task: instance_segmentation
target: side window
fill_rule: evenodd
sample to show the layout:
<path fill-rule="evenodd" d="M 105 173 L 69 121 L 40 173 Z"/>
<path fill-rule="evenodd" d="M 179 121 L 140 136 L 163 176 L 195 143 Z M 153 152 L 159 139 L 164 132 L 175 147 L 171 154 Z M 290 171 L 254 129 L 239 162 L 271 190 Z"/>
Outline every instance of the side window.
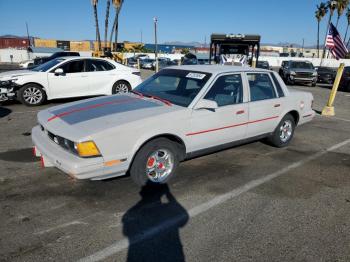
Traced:
<path fill-rule="evenodd" d="M 62 68 L 64 73 L 77 73 L 84 72 L 84 61 L 82 60 L 78 60 L 74 61 L 68 62 L 60 67 L 61 68 Z"/>
<path fill-rule="evenodd" d="M 243 103 L 243 88 L 242 79 L 240 74 L 235 74 L 233 75 L 227 75 L 219 77 L 210 89 L 208 93 L 206 94 L 204 98 L 209 100 L 216 101 L 219 107 L 229 105 Z"/>
<path fill-rule="evenodd" d="M 87 63 L 87 71 L 89 72 L 104 71 L 108 71 L 114 69 L 114 66 L 113 66 L 109 63 L 105 61 L 97 60 L 88 60 Z"/>
<path fill-rule="evenodd" d="M 277 90 L 278 95 L 279 97 L 283 97 L 285 96 L 282 88 L 279 82 L 274 73 L 272 73 L 270 74 L 275 84 L 275 86 Z"/>
<path fill-rule="evenodd" d="M 268 74 L 264 73 L 247 73 L 247 77 L 249 82 L 250 91 L 250 95 L 251 101 L 256 101 L 265 100 L 269 99 L 276 98 L 276 95 L 274 87 L 272 83 Z"/>

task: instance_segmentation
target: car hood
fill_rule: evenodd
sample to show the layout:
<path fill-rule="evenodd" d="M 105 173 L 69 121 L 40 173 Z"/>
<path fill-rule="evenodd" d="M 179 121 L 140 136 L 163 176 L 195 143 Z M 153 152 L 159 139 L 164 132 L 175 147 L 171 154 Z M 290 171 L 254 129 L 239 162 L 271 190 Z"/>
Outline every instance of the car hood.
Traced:
<path fill-rule="evenodd" d="M 12 71 L 8 71 L 0 73 L 0 81 L 3 80 L 7 80 L 15 78 L 22 76 L 36 74 L 39 72 L 28 70 L 14 70 Z"/>
<path fill-rule="evenodd" d="M 39 112 L 38 117 L 38 121 L 44 128 L 57 135 L 76 141 L 85 140 L 96 134 L 112 128 L 125 125 L 137 121 L 145 121 L 146 118 L 153 117 L 159 117 L 160 115 L 169 113 L 180 110 L 186 109 L 175 105 L 168 105 L 160 101 L 149 98 L 142 97 L 132 94 L 126 94 L 124 95 L 115 95 L 90 99 L 50 108 Z"/>

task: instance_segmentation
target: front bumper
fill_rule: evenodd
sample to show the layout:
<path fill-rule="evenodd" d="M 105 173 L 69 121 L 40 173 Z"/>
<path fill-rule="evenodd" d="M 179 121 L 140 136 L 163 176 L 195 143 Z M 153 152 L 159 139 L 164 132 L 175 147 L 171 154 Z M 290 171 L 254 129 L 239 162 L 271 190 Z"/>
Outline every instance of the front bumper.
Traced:
<path fill-rule="evenodd" d="M 289 77 L 291 81 L 305 83 L 312 83 L 310 82 L 316 83 L 317 81 L 317 77 L 313 77 L 311 78 L 307 77 L 306 79 L 306 77 L 302 77 L 294 76 L 290 75 Z"/>
<path fill-rule="evenodd" d="M 43 165 L 47 167 L 53 166 L 63 171 L 72 177 L 79 179 L 85 179 L 100 180 L 123 175 L 126 173 L 128 166 L 124 163 L 110 167 L 105 166 L 103 157 L 89 158 L 81 158 L 64 149 L 59 146 L 48 137 L 45 131 L 42 131 L 39 126 L 35 126 L 32 130 L 32 139 L 34 146 L 34 150 L 37 156 L 41 156 Z"/>
<path fill-rule="evenodd" d="M 10 100 L 12 100 L 16 98 L 16 95 L 15 88 L 19 86 L 11 81 L 9 84 L 1 84 L 4 82 L 0 81 L 0 102 Z"/>

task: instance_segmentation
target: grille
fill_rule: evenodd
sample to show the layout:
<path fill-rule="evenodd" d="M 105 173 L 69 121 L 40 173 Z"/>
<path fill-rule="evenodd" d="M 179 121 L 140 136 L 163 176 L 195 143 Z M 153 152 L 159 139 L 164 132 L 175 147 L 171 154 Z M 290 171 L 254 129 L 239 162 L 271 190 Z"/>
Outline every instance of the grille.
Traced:
<path fill-rule="evenodd" d="M 308 72 L 296 72 L 296 76 L 299 77 L 312 77 L 312 73 Z"/>

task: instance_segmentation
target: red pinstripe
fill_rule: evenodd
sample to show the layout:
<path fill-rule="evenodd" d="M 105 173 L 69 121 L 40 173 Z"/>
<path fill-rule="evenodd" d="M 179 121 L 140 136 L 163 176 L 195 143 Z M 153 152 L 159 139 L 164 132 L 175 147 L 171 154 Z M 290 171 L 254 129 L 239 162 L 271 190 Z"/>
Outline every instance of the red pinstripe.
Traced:
<path fill-rule="evenodd" d="M 279 117 L 280 116 L 275 116 L 267 118 L 252 121 L 236 124 L 223 127 L 213 129 L 205 130 L 200 131 L 186 134 L 186 136 L 191 136 L 205 133 L 212 132 L 225 129 L 236 127 L 249 124 L 265 121 L 275 119 Z"/>

